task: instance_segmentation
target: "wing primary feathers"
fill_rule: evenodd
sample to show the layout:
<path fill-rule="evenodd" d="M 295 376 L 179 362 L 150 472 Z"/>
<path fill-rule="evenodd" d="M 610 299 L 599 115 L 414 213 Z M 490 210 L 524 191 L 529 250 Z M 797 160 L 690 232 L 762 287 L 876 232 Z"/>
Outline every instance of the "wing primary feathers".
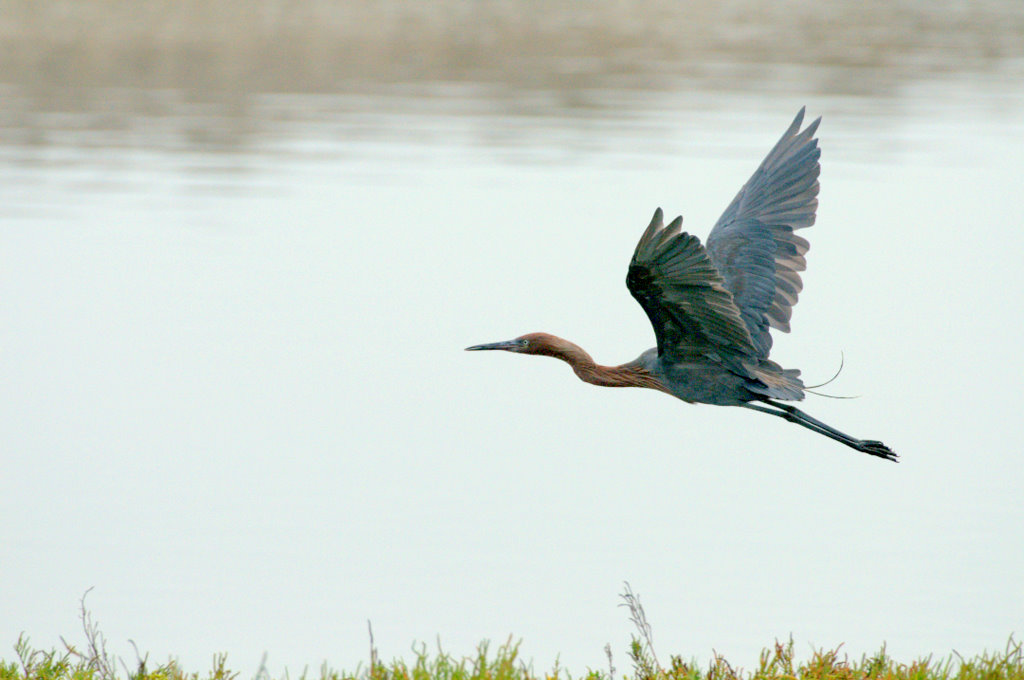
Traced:
<path fill-rule="evenodd" d="M 627 286 L 649 317 L 656 334 L 659 354 L 665 356 L 696 351 L 712 351 L 734 355 L 753 356 L 757 352 L 731 295 L 698 238 L 682 231 L 682 218 L 678 217 L 666 226 L 662 224 L 662 215 L 660 209 L 638 243 L 627 274 Z"/>
<path fill-rule="evenodd" d="M 707 254 L 731 293 L 760 356 L 767 358 L 772 344 L 769 327 L 788 332 L 793 307 L 797 302 L 802 285 L 799 273 L 806 268 L 806 253 L 810 244 L 793 231 L 814 225 L 816 217 L 820 151 L 815 135 L 821 120 L 817 118 L 801 131 L 806 109 L 802 107 L 792 122 L 727 208 L 713 228 L 707 240 Z"/>

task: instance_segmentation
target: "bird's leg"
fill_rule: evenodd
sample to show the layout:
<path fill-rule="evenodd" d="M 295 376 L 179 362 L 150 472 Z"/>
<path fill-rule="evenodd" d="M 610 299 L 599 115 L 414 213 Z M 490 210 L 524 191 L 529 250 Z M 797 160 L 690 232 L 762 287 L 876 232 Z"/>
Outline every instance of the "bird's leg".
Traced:
<path fill-rule="evenodd" d="M 742 404 L 743 407 L 776 416 L 797 424 L 818 433 L 833 439 L 853 448 L 857 448 L 858 440 L 837 431 L 833 432 L 831 428 L 826 429 L 807 421 L 802 420 L 796 415 L 784 410 L 779 411 L 759 405 L 749 404 Z"/>
<path fill-rule="evenodd" d="M 791 405 L 770 400 L 766 400 L 767 403 L 812 424 L 821 429 L 826 430 L 840 437 L 856 441 L 856 439 L 812 417 L 796 407 Z"/>
<path fill-rule="evenodd" d="M 812 417 L 794 406 L 769 400 L 764 400 L 769 404 L 782 410 L 784 418 L 825 435 L 861 452 L 895 462 L 898 462 L 896 453 L 879 440 L 860 440 L 838 430 Z"/>
<path fill-rule="evenodd" d="M 860 440 L 850 436 L 810 416 L 794 406 L 766 399 L 763 401 L 775 409 L 753 404 L 743 404 L 744 407 L 777 416 L 835 440 L 845 445 L 864 453 L 897 462 L 897 454 L 880 441 L 872 440 Z"/>

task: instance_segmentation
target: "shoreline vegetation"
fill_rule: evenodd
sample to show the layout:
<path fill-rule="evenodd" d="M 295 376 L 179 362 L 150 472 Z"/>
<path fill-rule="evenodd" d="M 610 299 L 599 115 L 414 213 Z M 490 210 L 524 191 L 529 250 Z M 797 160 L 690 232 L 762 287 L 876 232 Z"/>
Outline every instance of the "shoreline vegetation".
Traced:
<path fill-rule="evenodd" d="M 1024 4 L 1013 0 L 933 0 L 869 0 L 835 3 L 802 0 L 756 1 L 595 0 L 586 4 L 496 0 L 438 0 L 429 4 L 399 0 L 352 0 L 343 3 L 297 0 L 0 0 L 0 133 L 8 148 L 30 151 L 62 144 L 85 148 L 131 146 L 235 152 L 270 143 L 305 125 L 342 139 L 393 135 L 421 115 L 497 117 L 472 135 L 489 145 L 496 136 L 519 146 L 525 133 L 506 119 L 570 132 L 593 119 L 628 128 L 639 112 L 666 106 L 727 107 L 732 97 L 842 97 L 888 109 L 896 117 L 911 102 L 962 92 L 963 106 L 988 106 L 1014 120 L 1024 101 L 1008 83 L 1024 81 Z"/>
<path fill-rule="evenodd" d="M 817 95 L 862 96 L 898 100 L 916 83 L 949 77 L 1005 81 L 1024 76 L 1024 4 L 1010 0 L 958 1 L 876 0 L 836 3 L 796 0 L 762 3 L 755 0 L 673 2 L 669 0 L 595 0 L 583 10 L 574 3 L 510 2 L 503 0 L 438 0 L 430 3 L 378 0 L 327 3 L 316 0 L 147 0 L 0 0 L 0 118 L 39 108 L 64 111 L 91 110 L 117 90 L 145 93 L 135 103 L 141 111 L 159 110 L 167 92 L 182 92 L 188 101 L 239 102 L 254 94 L 290 94 L 460 96 L 471 90 L 473 98 L 529 113 L 537 93 L 556 93 L 556 109 L 618 109 L 636 92 L 799 90 Z M 13 109 L 4 101 L 13 97 L 26 100 Z M 607 98 L 595 97 L 594 92 L 619 93 Z"/>
<path fill-rule="evenodd" d="M 1024 56 L 1024 6 L 1011 0 L 938 0 L 923 4 L 914 0 L 867 0 L 855 3 L 824 3 L 802 0 L 673 3 L 669 0 L 595 0 L 582 11 L 574 4 L 553 5 L 536 1 L 463 0 L 411 3 L 400 0 L 358 0 L 330 4 L 315 0 L 147 0 L 2 0 L 0 16 L 0 71 L 3 83 L 39 88 L 119 87 L 219 91 L 281 92 L 351 92 L 397 83 L 478 83 L 520 89 L 659 89 L 676 87 L 677 77 L 714 82 L 726 74 L 762 88 L 763 70 L 813 64 L 821 79 L 804 84 L 826 93 L 856 94 L 866 87 L 883 94 L 897 82 L 954 74 L 1019 69 L 1018 60 Z"/>
<path fill-rule="evenodd" d="M 627 586 L 621 598 L 637 631 L 626 650 L 631 667 L 620 672 L 616 669 L 611 646 L 606 644 L 607 667 L 579 672 L 560 667 L 557 659 L 550 670 L 538 671 L 519 657 L 520 643 L 511 639 L 493 649 L 488 641 L 481 642 L 473 656 L 458 658 L 439 648 L 431 653 L 423 643 L 413 646 L 414 659 L 411 663 L 399 658 L 386 663 L 379 658 L 370 628 L 370 659 L 352 671 L 339 671 L 322 664 L 317 672 L 304 669 L 297 679 L 303 680 L 1024 680 L 1024 643 L 1015 641 L 1012 634 L 1002 651 L 964 657 L 956 653 L 941 658 L 934 655 L 906 662 L 888 656 L 884 644 L 878 652 L 851 660 L 840 645 L 832 649 L 816 649 L 806 661 L 796 658 L 792 637 L 786 642 L 777 641 L 761 652 L 757 664 L 748 670 L 735 665 L 716 654 L 706 666 L 673 654 L 663 666 L 654 650 L 652 631 L 637 595 Z M 23 634 L 14 646 L 15 659 L 6 660 L 0 654 L 0 680 L 237 680 L 240 674 L 229 669 L 226 654 L 215 655 L 210 669 L 205 673 L 183 669 L 173 658 L 162 664 L 152 663 L 136 649 L 136 660 L 130 663 L 107 652 L 105 637 L 86 607 L 83 596 L 80 613 L 86 643 L 80 648 L 62 638 L 64 649 L 35 650 Z M 265 658 L 253 680 L 277 680 L 265 668 Z M 290 680 L 287 670 L 280 680 Z"/>

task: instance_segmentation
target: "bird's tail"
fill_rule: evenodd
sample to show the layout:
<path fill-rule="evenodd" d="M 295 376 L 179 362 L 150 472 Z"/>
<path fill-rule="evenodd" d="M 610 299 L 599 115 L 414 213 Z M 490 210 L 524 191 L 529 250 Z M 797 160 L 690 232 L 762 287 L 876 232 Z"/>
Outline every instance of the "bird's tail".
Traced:
<path fill-rule="evenodd" d="M 804 386 L 798 369 L 784 369 L 774 362 L 767 360 L 763 360 L 756 366 L 747 366 L 752 378 L 748 384 L 748 388 L 756 394 L 783 400 L 799 401 L 804 399 Z"/>

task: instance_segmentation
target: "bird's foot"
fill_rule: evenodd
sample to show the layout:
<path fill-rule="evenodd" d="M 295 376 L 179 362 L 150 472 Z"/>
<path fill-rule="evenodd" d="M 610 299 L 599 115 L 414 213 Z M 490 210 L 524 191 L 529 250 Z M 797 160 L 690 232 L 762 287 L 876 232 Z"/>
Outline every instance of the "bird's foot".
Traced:
<path fill-rule="evenodd" d="M 859 451 L 894 462 L 898 462 L 898 455 L 881 441 L 873 440 L 861 440 L 859 446 L 856 447 Z"/>

